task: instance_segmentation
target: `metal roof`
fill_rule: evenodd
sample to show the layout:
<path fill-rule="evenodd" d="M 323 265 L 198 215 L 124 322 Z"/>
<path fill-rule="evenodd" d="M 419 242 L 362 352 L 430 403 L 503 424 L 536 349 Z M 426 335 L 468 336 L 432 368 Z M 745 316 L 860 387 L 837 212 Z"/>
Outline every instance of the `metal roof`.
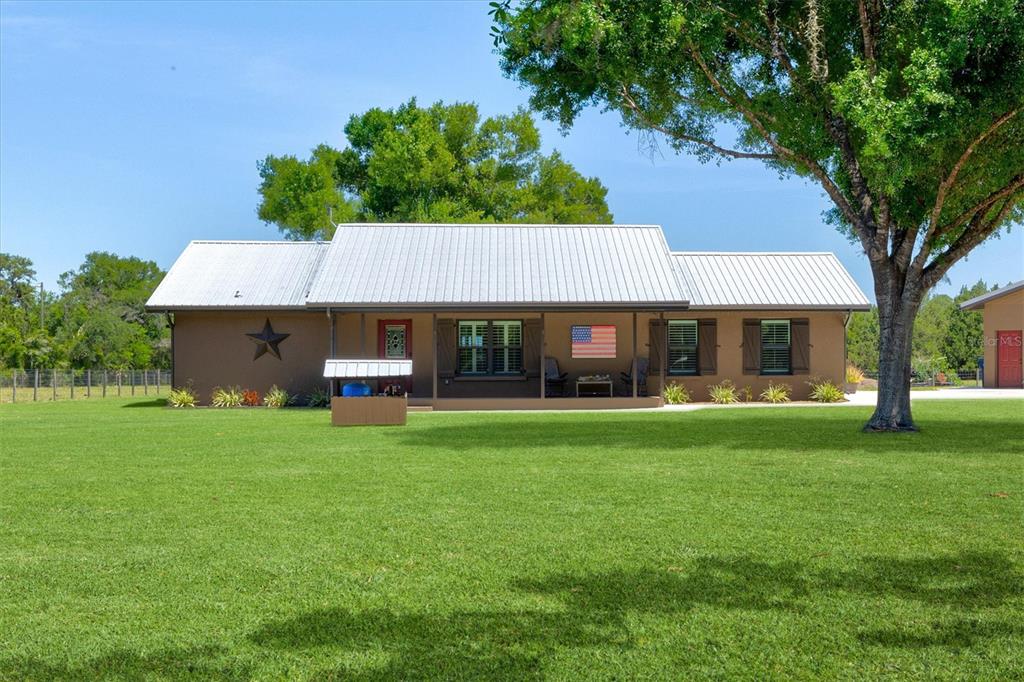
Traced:
<path fill-rule="evenodd" d="M 325 363 L 323 377 L 328 378 L 368 378 L 391 377 L 403 377 L 412 375 L 412 359 L 375 360 L 357 359 L 327 359 Z"/>
<path fill-rule="evenodd" d="M 328 244 L 317 242 L 265 241 L 193 241 L 183 251 L 147 302 L 147 308 L 154 310 L 221 308 L 302 308 Z"/>
<path fill-rule="evenodd" d="M 1019 290 L 1024 289 L 1024 280 L 1010 283 L 1003 287 L 969 299 L 960 304 L 961 309 L 968 310 L 975 310 L 983 308 L 985 304 L 994 299 L 996 299 Z"/>
<path fill-rule="evenodd" d="M 420 224 L 347 224 L 338 227 L 307 303 L 316 306 L 359 307 L 565 307 L 569 306 L 641 308 L 685 307 L 688 296 L 678 280 L 661 227 L 652 225 Z"/>
<path fill-rule="evenodd" d="M 828 309 L 867 310 L 871 303 L 833 253 L 755 253 L 673 252 L 683 285 L 690 293 L 690 308 L 743 309 Z"/>
<path fill-rule="evenodd" d="M 352 224 L 339 226 L 332 242 L 252 241 L 191 241 L 146 304 L 149 310 L 206 309 L 257 309 L 323 307 L 379 309 L 597 309 L 656 310 L 693 308 L 746 309 L 868 309 L 868 299 L 832 253 L 740 253 L 670 252 L 660 227 L 651 225 L 556 225 Z"/>

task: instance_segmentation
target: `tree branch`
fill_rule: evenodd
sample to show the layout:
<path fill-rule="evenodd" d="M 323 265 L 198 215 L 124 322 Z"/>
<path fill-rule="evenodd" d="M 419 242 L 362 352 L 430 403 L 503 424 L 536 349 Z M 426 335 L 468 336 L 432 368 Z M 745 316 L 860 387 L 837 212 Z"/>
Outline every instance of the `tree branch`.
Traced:
<path fill-rule="evenodd" d="M 868 66 L 869 74 L 874 77 L 876 70 L 876 47 L 875 30 L 878 24 L 877 6 L 872 5 L 870 13 L 866 0 L 858 0 L 858 11 L 863 43 L 865 60 Z"/>
<path fill-rule="evenodd" d="M 925 238 L 929 240 L 936 230 L 947 193 L 954 184 L 962 168 L 980 144 L 1000 127 L 1018 113 L 1020 109 L 1013 109 L 999 117 L 973 140 L 966 148 L 952 168 L 949 174 L 939 185 L 934 206 L 932 210 L 929 225 L 929 230 Z"/>
<path fill-rule="evenodd" d="M 1016 192 L 1008 195 L 1000 208 L 991 219 L 985 221 L 984 216 L 987 211 L 977 213 L 967 228 L 950 247 L 933 259 L 922 271 L 922 281 L 925 287 L 929 288 L 938 282 L 953 265 L 996 231 L 1018 203 L 1024 200 L 1024 192 Z"/>
<path fill-rule="evenodd" d="M 993 192 L 980 202 L 960 214 L 956 217 L 939 228 L 932 233 L 933 239 L 942 236 L 951 232 L 978 213 L 986 211 L 993 205 L 1004 197 L 1015 192 L 1019 188 L 1024 187 L 1024 172 L 1011 179 L 1007 185 Z"/>
<path fill-rule="evenodd" d="M 856 231 L 861 240 L 866 253 L 871 257 L 876 251 L 869 237 L 861 224 L 858 215 L 840 189 L 816 161 L 787 147 L 776 140 L 749 106 L 750 98 L 733 83 L 744 99 L 744 103 L 740 102 L 728 92 L 709 67 L 692 42 L 688 40 L 687 44 L 692 57 L 718 94 L 735 109 L 741 113 L 751 126 L 755 128 L 779 157 L 785 157 L 808 168 L 819 181 L 827 193 Z"/>
<path fill-rule="evenodd" d="M 624 83 L 621 87 L 620 93 L 627 108 L 634 112 L 644 125 L 665 135 L 676 139 L 704 146 L 723 156 L 740 159 L 778 160 L 778 156 L 774 154 L 746 152 L 721 147 L 712 141 L 690 136 L 655 123 L 646 115 L 631 95 L 627 86 Z"/>

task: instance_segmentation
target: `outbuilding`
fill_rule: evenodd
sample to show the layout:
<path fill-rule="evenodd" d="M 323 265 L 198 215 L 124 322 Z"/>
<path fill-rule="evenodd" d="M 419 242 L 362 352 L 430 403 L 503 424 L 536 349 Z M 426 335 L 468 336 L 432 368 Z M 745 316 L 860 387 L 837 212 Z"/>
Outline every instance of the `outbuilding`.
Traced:
<path fill-rule="evenodd" d="M 1024 388 L 1024 374 L 1022 370 L 1022 333 L 1024 329 L 1024 279 L 970 299 L 960 304 L 963 310 L 981 310 L 983 317 L 984 361 L 983 386 L 991 388 Z"/>
<path fill-rule="evenodd" d="M 204 403 L 215 386 L 236 385 L 264 392 L 272 383 L 301 395 L 324 386 L 324 362 L 331 359 L 413 359 L 412 377 L 380 379 L 374 390 L 397 389 L 409 394 L 409 404 L 442 409 L 554 409 L 657 406 L 666 382 L 683 383 L 695 400 L 706 400 L 709 386 L 727 379 L 758 394 L 770 381 L 790 383 L 795 400 L 807 396 L 807 379 L 819 376 L 843 385 L 845 372 L 845 326 L 852 311 L 869 309 L 868 299 L 832 253 L 735 253 L 671 252 L 659 225 L 348 224 L 339 226 L 331 242 L 194 241 L 187 246 L 148 302 L 148 310 L 166 312 L 173 321 L 173 378 L 175 385 L 192 384 Z"/>

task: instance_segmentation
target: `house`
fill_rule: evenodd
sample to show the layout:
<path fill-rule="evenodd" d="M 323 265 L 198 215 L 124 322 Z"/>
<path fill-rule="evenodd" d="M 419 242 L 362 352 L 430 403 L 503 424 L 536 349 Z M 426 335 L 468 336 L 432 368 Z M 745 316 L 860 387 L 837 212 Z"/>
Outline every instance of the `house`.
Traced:
<path fill-rule="evenodd" d="M 379 381 L 377 389 L 397 383 L 411 403 L 442 409 L 617 407 L 661 405 L 660 388 L 668 381 L 682 382 L 697 401 L 708 399 L 707 386 L 729 379 L 758 393 L 771 381 L 789 382 L 797 399 L 805 397 L 810 376 L 826 377 L 842 386 L 845 369 L 845 326 L 851 311 L 869 309 L 867 298 L 831 253 L 706 253 L 670 251 L 661 228 L 653 225 L 554 225 L 352 224 L 339 226 L 331 242 L 256 242 L 194 241 L 187 246 L 147 303 L 148 310 L 167 313 L 172 322 L 174 385 L 191 382 L 204 402 L 215 386 L 235 385 L 265 391 L 272 383 L 299 394 L 324 386 L 324 361 L 333 358 L 412 358 L 412 376 Z M 549 373 L 566 374 L 562 382 L 543 381 Z M 577 386 L 580 376 L 595 381 Z"/>
<path fill-rule="evenodd" d="M 983 317 L 984 360 L 983 383 L 984 387 L 1011 388 L 1022 388 L 1024 381 L 1022 374 L 1022 331 L 1024 327 L 1024 279 L 963 302 L 960 307 L 965 310 L 981 310 Z"/>

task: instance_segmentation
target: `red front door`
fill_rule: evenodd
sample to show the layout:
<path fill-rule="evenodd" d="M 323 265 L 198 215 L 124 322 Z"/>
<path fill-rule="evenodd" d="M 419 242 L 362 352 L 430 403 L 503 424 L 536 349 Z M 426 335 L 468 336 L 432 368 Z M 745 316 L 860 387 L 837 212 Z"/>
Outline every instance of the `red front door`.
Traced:
<path fill-rule="evenodd" d="M 378 320 L 378 357 L 385 359 L 412 359 L 412 327 L 411 320 Z M 397 379 L 383 380 L 379 381 L 379 390 L 383 391 L 386 386 L 393 385 L 400 385 L 405 392 L 411 392 L 411 377 Z"/>
<path fill-rule="evenodd" d="M 997 331 L 998 344 L 997 349 L 997 387 L 1006 388 L 1022 388 L 1022 330 Z"/>

